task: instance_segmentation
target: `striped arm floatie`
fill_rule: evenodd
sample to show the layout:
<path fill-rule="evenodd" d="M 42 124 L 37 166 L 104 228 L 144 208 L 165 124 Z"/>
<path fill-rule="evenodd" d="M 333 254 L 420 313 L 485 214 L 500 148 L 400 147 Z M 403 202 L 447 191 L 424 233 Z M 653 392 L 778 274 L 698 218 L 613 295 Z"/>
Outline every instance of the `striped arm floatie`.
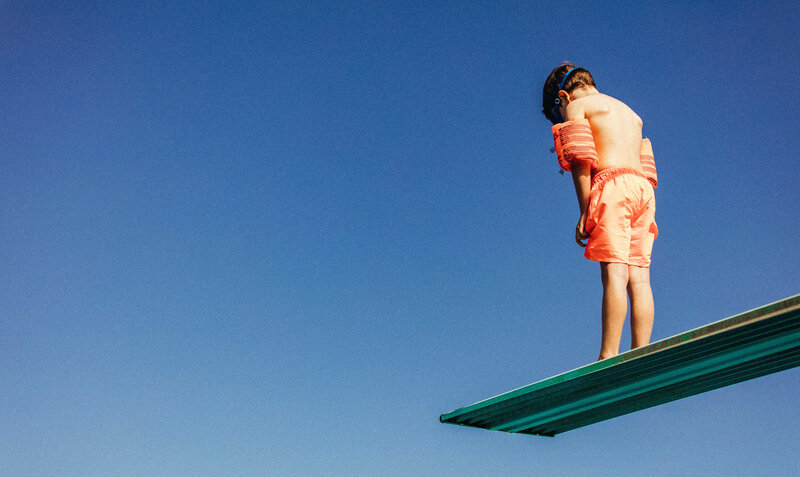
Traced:
<path fill-rule="evenodd" d="M 572 121 L 568 121 L 551 126 L 555 144 L 555 151 L 557 154 L 560 167 L 566 171 L 571 171 L 571 164 L 574 162 L 588 162 L 592 170 L 597 167 L 599 162 L 590 126 L 588 120 L 582 119 Z"/>
<path fill-rule="evenodd" d="M 640 153 L 640 160 L 643 171 L 645 175 L 655 189 L 657 186 L 657 176 L 656 169 L 652 147 L 650 140 L 647 138 L 643 138 L 642 141 Z"/>

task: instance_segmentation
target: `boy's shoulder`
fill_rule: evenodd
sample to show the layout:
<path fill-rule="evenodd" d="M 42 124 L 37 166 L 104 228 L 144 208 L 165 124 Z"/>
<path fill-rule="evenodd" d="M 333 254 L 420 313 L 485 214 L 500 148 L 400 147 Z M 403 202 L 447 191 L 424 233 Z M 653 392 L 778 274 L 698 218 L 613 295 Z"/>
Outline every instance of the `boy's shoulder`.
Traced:
<path fill-rule="evenodd" d="M 576 99 L 567 105 L 568 111 L 568 116 L 578 118 L 590 118 L 596 115 L 602 115 L 614 112 L 616 114 L 633 114 L 640 122 L 641 120 L 632 109 L 623 102 L 611 96 L 598 92 L 598 93 L 585 96 Z"/>
<path fill-rule="evenodd" d="M 581 97 L 570 102 L 567 106 L 567 115 L 571 120 L 588 118 L 593 115 L 610 111 L 611 107 L 610 100 L 614 99 L 600 93 L 590 95 Z"/>
<path fill-rule="evenodd" d="M 601 112 L 610 110 L 613 103 L 620 103 L 622 102 L 610 96 L 597 92 L 599 93 L 588 95 L 577 99 L 573 101 L 583 109 L 588 111 L 593 110 Z"/>

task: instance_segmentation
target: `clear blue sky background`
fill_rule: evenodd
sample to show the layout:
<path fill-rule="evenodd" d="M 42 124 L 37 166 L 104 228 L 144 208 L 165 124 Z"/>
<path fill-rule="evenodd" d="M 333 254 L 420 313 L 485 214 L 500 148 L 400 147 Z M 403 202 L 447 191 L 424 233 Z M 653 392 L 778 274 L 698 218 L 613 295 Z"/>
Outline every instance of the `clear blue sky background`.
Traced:
<path fill-rule="evenodd" d="M 624 100 L 643 117 L 659 167 L 658 224 L 651 278 L 657 305 L 654 339 L 667 337 L 800 292 L 800 170 L 799 11 L 797 2 L 378 2 L 151 2 L 1 1 L 0 14 L 0 470 L 8 476 L 382 475 L 798 475 L 800 373 L 789 371 L 615 419 L 548 439 L 440 425 L 439 413 L 587 364 L 599 353 L 599 266 L 585 260 L 572 238 L 578 211 L 570 178 L 559 176 L 548 123 L 541 114 L 541 85 L 550 70 L 566 59 L 592 70 L 600 90 Z"/>

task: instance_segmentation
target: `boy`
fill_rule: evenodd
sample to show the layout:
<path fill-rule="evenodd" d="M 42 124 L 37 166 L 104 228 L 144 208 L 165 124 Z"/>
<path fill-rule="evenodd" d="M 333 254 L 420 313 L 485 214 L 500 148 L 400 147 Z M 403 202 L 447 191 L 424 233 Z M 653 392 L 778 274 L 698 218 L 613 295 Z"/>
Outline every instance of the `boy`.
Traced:
<path fill-rule="evenodd" d="M 627 310 L 627 296 L 631 303 L 631 321 L 632 349 L 649 344 L 654 318 L 654 305 L 649 276 L 650 256 L 658 230 L 654 220 L 655 204 L 653 189 L 656 183 L 654 161 L 651 169 L 652 153 L 647 139 L 642 140 L 642 121 L 637 114 L 622 102 L 599 92 L 590 73 L 571 64 L 563 64 L 552 71 L 543 87 L 543 114 L 551 121 L 562 168 L 571 171 L 581 214 L 575 230 L 575 241 L 585 249 L 585 258 L 600 262 L 603 290 L 602 313 L 602 340 L 599 360 L 617 355 Z"/>

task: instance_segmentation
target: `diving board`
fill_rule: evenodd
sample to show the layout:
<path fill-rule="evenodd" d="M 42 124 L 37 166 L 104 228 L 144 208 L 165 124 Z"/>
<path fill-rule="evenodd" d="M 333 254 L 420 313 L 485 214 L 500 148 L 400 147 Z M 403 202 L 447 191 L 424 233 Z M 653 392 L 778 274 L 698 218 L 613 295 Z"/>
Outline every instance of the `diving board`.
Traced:
<path fill-rule="evenodd" d="M 640 410 L 787 369 L 800 365 L 800 294 L 774 303 L 620 354 L 441 415 L 440 422 L 507 432 L 551 437 L 564 432 Z"/>

